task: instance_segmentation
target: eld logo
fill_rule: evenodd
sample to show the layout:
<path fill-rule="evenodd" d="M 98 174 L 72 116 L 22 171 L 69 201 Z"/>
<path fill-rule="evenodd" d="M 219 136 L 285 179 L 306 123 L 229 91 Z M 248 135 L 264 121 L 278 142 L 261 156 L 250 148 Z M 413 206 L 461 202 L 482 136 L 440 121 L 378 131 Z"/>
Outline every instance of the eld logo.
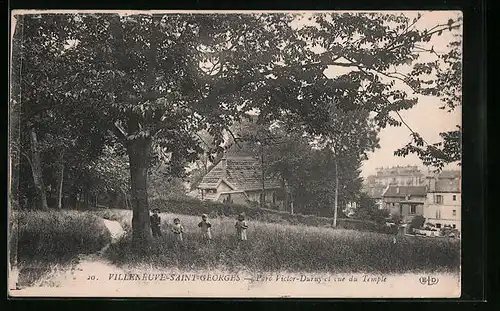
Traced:
<path fill-rule="evenodd" d="M 422 285 L 434 285 L 438 283 L 439 281 L 439 279 L 435 277 L 428 276 L 426 277 L 420 277 L 419 280 Z"/>

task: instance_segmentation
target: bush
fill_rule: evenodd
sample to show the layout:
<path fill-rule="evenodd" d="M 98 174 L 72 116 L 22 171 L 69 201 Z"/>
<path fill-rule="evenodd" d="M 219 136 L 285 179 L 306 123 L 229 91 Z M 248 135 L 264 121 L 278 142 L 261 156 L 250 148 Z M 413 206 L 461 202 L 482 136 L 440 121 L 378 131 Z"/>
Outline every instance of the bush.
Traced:
<path fill-rule="evenodd" d="M 94 253 L 102 248 L 112 240 L 109 232 L 100 218 L 90 212 L 64 211 L 51 211 L 47 212 L 35 211 L 23 211 L 14 214 L 15 220 L 18 225 L 18 250 L 11 249 L 12 252 L 18 251 L 18 260 L 22 262 L 25 261 L 46 261 L 61 262 L 72 259 L 79 254 L 83 254 Z"/>
<path fill-rule="evenodd" d="M 423 227 L 425 222 L 425 218 L 423 216 L 419 215 L 418 215 L 414 217 L 413 217 L 411 221 L 411 228 L 414 229 L 419 229 Z"/>
<path fill-rule="evenodd" d="M 354 218 L 373 221 L 380 224 L 385 224 L 386 218 L 390 217 L 389 212 L 389 211 L 385 209 L 371 208 L 358 208 L 354 214 Z"/>
<path fill-rule="evenodd" d="M 163 218 L 162 229 L 164 236 L 155 240 L 152 248 L 143 256 L 133 250 L 130 235 L 111 246 L 107 254 L 114 263 L 128 265 L 143 264 L 163 268 L 175 268 L 192 270 L 215 269 L 234 271 L 245 269 L 262 272 L 269 271 L 331 272 L 342 273 L 346 272 L 401 273 L 409 271 L 458 271 L 460 264 L 460 245 L 453 240 L 434 240 L 402 237 L 395 245 L 391 236 L 372 232 L 360 232 L 348 230 L 266 223 L 249 219 L 248 240 L 244 243 L 238 243 L 235 238 L 234 219 L 220 218 L 211 220 L 213 227 L 213 240 L 209 242 L 203 241 L 197 227 L 199 217 L 167 214 Z M 186 229 L 183 244 L 176 244 L 173 235 L 168 232 L 169 221 L 178 216 Z M 301 215 L 296 218 L 306 223 L 311 222 L 317 225 L 317 218 Z M 358 224 L 350 220 L 349 224 Z"/>

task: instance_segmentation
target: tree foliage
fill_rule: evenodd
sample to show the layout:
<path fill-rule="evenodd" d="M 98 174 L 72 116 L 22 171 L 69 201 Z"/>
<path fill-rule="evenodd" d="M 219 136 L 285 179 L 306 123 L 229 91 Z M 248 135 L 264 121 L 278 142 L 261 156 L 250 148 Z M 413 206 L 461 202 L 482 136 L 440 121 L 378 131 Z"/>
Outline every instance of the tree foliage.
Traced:
<path fill-rule="evenodd" d="M 412 81 L 409 83 L 414 86 L 415 91 L 423 95 L 437 96 L 441 99 L 442 105 L 438 108 L 450 112 L 460 107 L 462 103 L 462 44 L 461 23 L 462 19 L 460 16 L 457 21 L 450 19 L 446 24 L 448 27 L 447 31 L 453 31 L 453 35 L 455 39 L 448 44 L 448 52 L 442 53 L 437 53 L 433 48 L 428 51 L 436 56 L 436 61 L 429 63 L 416 63 L 411 73 Z M 416 154 L 422 161 L 424 165 L 434 167 L 440 171 L 445 165 L 456 162 L 460 165 L 462 149 L 461 141 L 462 129 L 460 125 L 457 125 L 455 130 L 440 133 L 441 141 L 430 144 L 425 141 L 418 133 L 412 132 L 412 140 L 403 147 L 393 153 L 398 156 L 406 156 L 411 153 Z M 444 30 L 436 26 L 438 30 L 430 31 L 441 35 Z M 431 79 L 421 80 L 420 76 L 431 76 Z"/>

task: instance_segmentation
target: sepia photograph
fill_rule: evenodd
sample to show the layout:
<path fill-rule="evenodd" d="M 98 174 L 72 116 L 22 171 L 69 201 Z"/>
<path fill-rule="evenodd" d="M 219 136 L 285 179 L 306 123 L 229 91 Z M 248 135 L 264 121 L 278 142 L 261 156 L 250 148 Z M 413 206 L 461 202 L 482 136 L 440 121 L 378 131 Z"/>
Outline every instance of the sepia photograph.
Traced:
<path fill-rule="evenodd" d="M 64 11 L 13 10 L 11 16 L 8 191 L 8 293 L 9 297 L 297 298 L 459 298 L 461 294 L 462 184 L 462 13 L 458 11 Z"/>

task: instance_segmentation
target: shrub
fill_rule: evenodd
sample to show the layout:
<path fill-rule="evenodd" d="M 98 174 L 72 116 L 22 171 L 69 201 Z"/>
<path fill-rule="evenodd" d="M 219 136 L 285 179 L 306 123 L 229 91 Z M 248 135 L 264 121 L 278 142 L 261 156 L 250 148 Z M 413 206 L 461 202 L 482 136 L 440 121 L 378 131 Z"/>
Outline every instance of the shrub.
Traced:
<path fill-rule="evenodd" d="M 355 213 L 354 216 L 356 219 L 360 219 L 373 221 L 376 222 L 380 224 L 384 224 L 386 219 L 390 216 L 388 210 L 384 209 L 379 209 L 375 207 L 376 208 L 358 208 Z"/>
<path fill-rule="evenodd" d="M 419 215 L 418 215 L 414 217 L 413 217 L 411 221 L 411 228 L 414 229 L 418 229 L 422 228 L 425 222 L 425 218 L 423 216 Z"/>

